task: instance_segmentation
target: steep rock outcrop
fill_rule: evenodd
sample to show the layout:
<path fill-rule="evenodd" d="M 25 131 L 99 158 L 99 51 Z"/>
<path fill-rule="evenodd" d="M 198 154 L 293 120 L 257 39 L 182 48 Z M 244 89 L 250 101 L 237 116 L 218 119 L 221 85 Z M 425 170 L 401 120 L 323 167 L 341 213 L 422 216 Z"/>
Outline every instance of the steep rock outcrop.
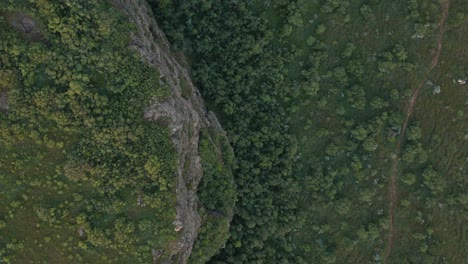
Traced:
<path fill-rule="evenodd" d="M 214 114 L 206 112 L 203 101 L 197 88 L 192 84 L 188 70 L 177 60 L 175 55 L 171 52 L 169 43 L 152 16 L 150 10 L 144 2 L 139 0 L 113 0 L 114 4 L 127 14 L 131 22 L 135 24 L 138 29 L 130 35 L 132 40 L 130 46 L 138 52 L 143 60 L 152 65 L 160 72 L 161 80 L 171 87 L 172 97 L 163 101 L 154 101 L 146 109 L 144 115 L 146 119 L 163 124 L 168 126 L 171 132 L 171 137 L 178 155 L 178 168 L 176 172 L 177 214 L 173 224 L 176 231 L 181 232 L 180 239 L 165 253 L 170 257 L 162 259 L 161 249 L 153 249 L 154 263 L 186 263 L 189 257 L 201 224 L 201 218 L 197 211 L 198 199 L 196 194 L 198 185 L 203 173 L 198 149 L 200 129 L 211 127 L 218 129 L 220 133 L 224 134 Z"/>

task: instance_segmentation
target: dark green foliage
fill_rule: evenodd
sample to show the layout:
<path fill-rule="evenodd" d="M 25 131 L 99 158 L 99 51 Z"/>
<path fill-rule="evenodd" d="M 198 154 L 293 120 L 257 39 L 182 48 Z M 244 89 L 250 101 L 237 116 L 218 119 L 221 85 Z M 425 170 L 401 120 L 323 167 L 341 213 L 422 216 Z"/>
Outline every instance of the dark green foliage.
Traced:
<path fill-rule="evenodd" d="M 237 209 L 231 224 L 230 237 L 225 247 L 215 259 L 230 262 L 250 262 L 255 261 L 280 262 L 290 258 L 290 241 L 287 237 L 298 224 L 298 216 L 296 210 L 296 198 L 299 191 L 298 183 L 291 173 L 296 151 L 294 142 L 287 132 L 287 117 L 290 110 L 288 106 L 294 91 L 290 90 L 285 80 L 284 62 L 290 58 L 287 50 L 275 49 L 267 45 L 271 40 L 271 32 L 267 31 L 265 20 L 254 15 L 248 1 L 174 1 L 162 3 L 152 0 L 155 11 L 174 46 L 187 52 L 192 57 L 195 80 L 200 84 L 203 94 L 214 103 L 225 121 L 223 125 L 227 129 L 237 160 L 238 167 L 234 172 L 238 193 Z M 291 18 L 291 24 L 301 24 L 300 17 Z"/>
<path fill-rule="evenodd" d="M 199 197 L 205 208 L 209 210 L 215 210 L 227 215 L 231 216 L 235 201 L 235 191 L 234 180 L 232 176 L 232 169 L 234 169 L 234 162 L 231 148 L 230 147 L 225 136 L 221 135 L 217 132 L 202 131 L 200 138 L 200 144 L 199 148 L 203 166 L 204 175 L 199 186 L 200 192 Z"/>
<path fill-rule="evenodd" d="M 440 4 L 429 1 L 417 1 L 415 9 L 403 1 L 312 1 L 257 1 L 257 8 L 268 23 L 274 37 L 273 43 L 294 52 L 294 60 L 288 61 L 290 87 L 301 87 L 301 95 L 293 101 L 296 112 L 291 115 L 291 131 L 298 137 L 300 157 L 295 172 L 305 177 L 301 209 L 307 214 L 306 224 L 293 237 L 294 254 L 303 255 L 306 263 L 382 263 L 384 258 L 389 224 L 387 191 L 391 170 L 391 159 L 395 153 L 405 116 L 405 109 L 413 92 L 424 79 L 436 46 L 435 38 L 441 13 Z M 435 102 L 450 109 L 455 105 L 460 109 L 461 98 L 444 99 L 428 97 L 424 107 L 420 107 L 421 95 L 409 120 L 427 115 L 426 131 L 409 126 L 402 141 L 401 170 L 403 175 L 399 195 L 411 197 L 410 201 L 404 201 L 409 211 L 415 206 L 425 206 L 423 217 L 425 226 L 420 228 L 421 223 L 409 224 L 411 217 L 397 216 L 395 233 L 402 238 L 394 241 L 407 251 L 402 255 L 396 249 L 388 263 L 412 262 L 417 263 L 438 263 L 444 258 L 461 261 L 462 250 L 458 247 L 448 248 L 448 244 L 462 244 L 462 238 L 454 239 L 447 235 L 443 245 L 437 232 L 437 225 L 445 226 L 440 219 L 462 226 L 464 221 L 458 216 L 444 218 L 443 213 L 450 210 L 456 215 L 463 211 L 461 204 L 445 209 L 444 198 L 456 204 L 454 197 L 459 197 L 455 190 L 449 196 L 446 180 L 456 176 L 465 171 L 456 160 L 461 160 L 462 139 L 443 140 L 429 136 L 434 130 L 461 131 L 455 124 L 464 122 L 447 112 L 446 122 L 439 120 L 439 114 L 430 110 Z M 459 72 L 460 77 L 467 74 L 460 72 L 462 62 L 458 60 L 457 67 L 447 59 L 438 62 L 438 72 L 429 78 L 445 79 L 447 93 L 462 94 L 456 86 L 451 84 L 446 72 Z M 437 174 L 427 173 L 428 185 L 423 184 L 423 171 L 431 162 L 430 155 L 448 156 L 438 162 Z M 444 34 L 442 54 L 465 54 L 461 49 L 453 53 L 452 46 Z M 449 20 L 467 6 L 459 1 L 456 9 L 450 3 Z M 423 233 L 423 243 L 414 242 L 404 234 Z M 443 143 L 456 142 L 458 146 L 440 153 Z M 452 168 L 450 175 L 439 168 L 445 166 Z M 429 206 L 442 208 L 438 214 L 430 210 Z M 461 27 L 452 35 L 460 37 L 463 31 Z M 441 215 L 436 222 L 428 224 L 436 214 Z M 432 182 L 440 182 L 443 188 L 437 189 Z M 426 143 L 421 142 L 425 132 L 428 136 Z M 299 17 L 304 24 L 292 23 Z M 428 233 L 429 226 L 433 227 L 433 234 Z M 446 70 L 450 63 L 452 70 Z M 348 198 L 350 203 L 342 202 Z M 453 251 L 457 257 L 451 257 Z"/>
<path fill-rule="evenodd" d="M 194 74 L 204 93 L 222 116 L 240 166 L 234 173 L 239 192 L 236 213 L 230 231 L 231 237 L 226 246 L 211 262 L 249 263 L 384 263 L 390 224 L 388 192 L 389 180 L 394 170 L 398 170 L 399 179 L 394 231 L 395 239 L 388 263 L 459 263 L 465 259 L 466 238 L 459 234 L 465 234 L 466 199 L 461 188 L 466 185 L 466 140 L 461 137 L 467 131 L 463 128 L 464 86 L 458 86 L 456 78 L 467 79 L 462 59 L 467 52 L 457 43 L 463 43 L 466 29 L 466 4 L 459 0 L 452 0 L 438 64 L 428 76 L 427 70 L 438 44 L 436 40 L 441 10 L 438 1 L 349 1 L 343 0 L 201 1 L 154 1 L 155 11 L 174 45 L 189 54 L 194 68 Z M 443 90 L 437 98 L 423 86 L 409 120 L 425 117 L 425 126 L 410 125 L 402 137 L 407 108 L 415 89 L 427 78 L 439 79 L 445 86 L 433 86 Z M 283 204 L 284 200 L 295 201 L 299 181 L 303 183 L 300 203 L 306 219 L 302 226 L 303 217 Z M 297 137 L 299 154 L 282 146 L 287 134 L 292 132 Z M 396 169 L 391 166 L 395 158 L 401 158 Z"/>
<path fill-rule="evenodd" d="M 199 152 L 202 158 L 203 172 L 203 177 L 198 188 L 198 195 L 202 205 L 199 211 L 202 217 L 202 225 L 191 255 L 190 263 L 205 263 L 218 252 L 224 245 L 229 237 L 229 228 L 234 212 L 234 208 L 236 197 L 236 191 L 232 171 L 234 168 L 234 157 L 230 146 L 226 136 L 213 129 L 202 131 L 200 138 Z"/>

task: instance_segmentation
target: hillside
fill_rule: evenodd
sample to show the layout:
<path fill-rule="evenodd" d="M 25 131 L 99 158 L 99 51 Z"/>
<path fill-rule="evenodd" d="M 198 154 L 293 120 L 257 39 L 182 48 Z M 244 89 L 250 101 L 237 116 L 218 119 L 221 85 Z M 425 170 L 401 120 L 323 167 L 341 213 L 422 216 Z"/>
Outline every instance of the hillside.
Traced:
<path fill-rule="evenodd" d="M 467 259 L 466 216 L 467 156 L 468 152 L 466 136 L 467 66 L 466 34 L 468 27 L 466 16 L 468 5 L 463 1 L 349 1 L 345 0 L 195 1 L 152 1 L 155 13 L 174 46 L 190 55 L 195 79 L 200 85 L 203 94 L 219 114 L 231 140 L 240 167 L 235 173 L 239 194 L 237 209 L 231 227 L 231 240 L 211 262 L 248 263 L 463 263 Z M 276 139 L 281 134 L 279 141 L 298 151 L 288 152 Z"/>
<path fill-rule="evenodd" d="M 201 243 L 212 236 L 221 236 L 210 244 L 225 241 L 235 199 L 231 171 L 233 164 L 231 150 L 225 135 L 214 114 L 206 111 L 199 92 L 192 84 L 188 71 L 171 52 L 168 43 L 143 1 L 109 1 L 16 1 L 0 8 L 0 74 L 1 78 L 0 117 L 0 263 L 186 263 L 197 237 L 196 250 L 203 250 Z M 230 198 L 217 199 L 210 190 L 211 186 L 231 193 Z M 211 218 L 208 213 L 216 211 L 220 215 Z M 203 174 L 202 188 L 197 189 Z M 215 165 L 216 174 L 208 170 Z M 212 153 L 222 160 L 212 159 Z M 217 226 L 206 229 L 207 224 Z"/>
<path fill-rule="evenodd" d="M 467 216 L 468 212 L 468 129 L 467 125 L 468 81 L 468 2 L 459 0 L 87 0 L 0 0 L 0 263 L 295 263 L 456 264 L 468 262 Z"/>

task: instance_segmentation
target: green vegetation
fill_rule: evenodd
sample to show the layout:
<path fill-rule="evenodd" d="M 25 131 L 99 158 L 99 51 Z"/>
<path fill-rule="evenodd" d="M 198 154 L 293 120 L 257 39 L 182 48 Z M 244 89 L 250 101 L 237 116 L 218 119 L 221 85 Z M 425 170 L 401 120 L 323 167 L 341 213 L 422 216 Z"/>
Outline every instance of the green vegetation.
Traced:
<path fill-rule="evenodd" d="M 466 42 L 468 4 L 462 0 L 369 0 L 189 0 L 150 0 L 150 4 L 174 48 L 188 54 L 194 79 L 205 97 L 221 119 L 227 136 L 213 128 L 201 130 L 199 148 L 204 174 L 198 189 L 199 208 L 202 224 L 190 258 L 191 263 L 462 263 L 467 259 L 468 242 L 466 238 L 468 169 L 467 95 Z M 171 93 L 159 80 L 159 73 L 141 62 L 127 47 L 132 26 L 109 2 L 95 0 L 79 1 L 9 0 L 0 8 L 0 263 L 151 263 L 154 252 L 168 252 L 178 238 L 171 221 L 175 219 L 175 152 L 166 129 L 143 120 L 143 108 L 151 98 L 163 99 Z M 186 81 L 181 79 L 182 96 L 187 99 L 192 92 Z"/>
<path fill-rule="evenodd" d="M 202 225 L 191 255 L 190 263 L 205 263 L 218 252 L 220 248 L 224 245 L 229 237 L 229 226 L 234 213 L 233 211 L 236 199 L 236 191 L 232 171 L 234 167 L 234 156 L 226 136 L 221 134 L 213 128 L 209 130 L 203 130 L 200 139 L 200 154 L 202 159 L 203 171 L 203 177 L 198 188 L 198 196 L 202 205 L 200 212 L 202 217 Z"/>
<path fill-rule="evenodd" d="M 444 23 L 444 1 L 349 1 L 345 0 L 195 1 L 153 1 L 154 10 L 174 46 L 190 55 L 195 77 L 205 95 L 221 116 L 235 152 L 239 168 L 234 173 L 238 191 L 238 201 L 227 244 L 210 262 L 247 263 L 403 263 L 461 263 L 466 256 L 465 219 L 467 208 L 462 188 L 467 185 L 466 144 L 464 122 L 465 87 L 456 82 L 466 80 L 467 72 L 463 60 L 467 52 L 459 45 L 465 40 L 467 3 L 451 0 L 448 21 Z M 407 106 L 413 93 L 428 78 L 433 81 L 422 88 L 414 111 Z M 432 67 L 438 47 L 442 25 L 446 26 L 442 36 L 442 54 L 434 71 Z M 396 187 L 397 197 L 388 194 L 394 176 L 399 180 Z M 403 129 L 408 111 L 410 117 L 407 131 Z M 396 198 L 397 209 L 389 209 Z M 395 236 L 391 243 L 388 239 L 391 233 Z"/>
<path fill-rule="evenodd" d="M 244 262 L 263 261 L 274 263 L 286 261 L 291 250 L 291 242 L 288 236 L 300 222 L 295 201 L 299 192 L 298 181 L 292 176 L 292 166 L 296 157 L 296 149 L 294 141 L 287 133 L 288 127 L 286 119 L 290 110 L 289 103 L 293 94 L 284 78 L 285 73 L 284 62 L 288 54 L 279 50 L 272 50 L 267 46 L 272 36 L 268 34 L 264 21 L 255 16 L 244 1 L 223 1 L 212 3 L 205 1 L 175 1 L 165 2 L 153 1 L 155 14 L 159 15 L 164 28 L 176 47 L 182 48 L 192 56 L 194 75 L 196 80 L 200 83 L 204 95 L 214 103 L 226 121 L 223 125 L 227 131 L 236 156 L 238 166 L 234 172 L 237 189 L 237 210 L 230 227 L 231 235 L 225 247 L 215 259 L 229 262 L 240 261 Z"/>
<path fill-rule="evenodd" d="M 168 88 L 159 85 L 159 75 L 155 70 L 144 64 L 127 48 L 131 27 L 114 7 L 104 1 L 50 1 L 30 0 L 26 1 L 8 1 L 2 5 L 0 12 L 0 90 L 7 93 L 9 110 L 0 112 L 0 263 L 148 263 L 152 261 L 152 249 L 165 249 L 177 238 L 172 223 L 175 217 L 175 152 L 166 129 L 143 120 L 143 108 L 151 98 L 163 98 L 169 94 Z"/>

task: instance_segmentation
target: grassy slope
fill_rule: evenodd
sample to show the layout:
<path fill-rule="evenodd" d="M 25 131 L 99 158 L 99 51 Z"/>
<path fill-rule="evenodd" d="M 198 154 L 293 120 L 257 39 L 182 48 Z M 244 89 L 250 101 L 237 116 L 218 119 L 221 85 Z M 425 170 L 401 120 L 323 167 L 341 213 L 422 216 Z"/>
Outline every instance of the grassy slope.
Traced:
<path fill-rule="evenodd" d="M 424 85 L 417 102 L 412 122 L 419 122 L 422 129 L 422 141 L 428 151 L 428 163 L 432 165 L 443 180 L 439 184 L 443 189 L 441 193 L 433 194 L 423 185 L 422 173 L 421 169 L 406 167 L 403 171 L 410 171 L 419 176 L 416 186 L 401 186 L 401 200 L 411 200 L 411 205 L 403 207 L 398 214 L 400 225 L 397 231 L 400 235 L 393 261 L 397 261 L 398 254 L 412 256 L 411 249 L 418 249 L 420 254 L 431 256 L 429 261 L 447 263 L 461 263 L 466 260 L 468 242 L 466 238 L 466 210 L 466 200 L 463 189 L 468 183 L 466 179 L 467 171 L 466 158 L 468 154 L 468 149 L 466 137 L 466 104 L 468 97 L 466 85 L 461 85 L 456 81 L 466 79 L 468 72 L 466 66 L 467 49 L 459 44 L 467 41 L 466 35 L 468 24 L 467 19 L 460 19 L 460 13 L 466 12 L 467 6 L 463 1 L 450 1 L 449 15 L 442 41 L 442 51 L 438 63 L 428 76 L 427 80 L 441 87 L 441 94 L 433 94 L 433 88 L 429 85 Z M 428 250 L 420 240 L 427 241 Z M 414 233 L 419 233 L 423 235 L 415 238 Z M 435 49 L 424 51 L 430 54 Z"/>
<path fill-rule="evenodd" d="M 100 1 L 64 4 L 53 1 L 17 1 L 1 8 L 7 15 L 14 11 L 30 15 L 39 25 L 44 37 L 42 42 L 26 41 L 0 17 L 1 53 L 1 76 L 13 76 L 13 82 L 2 82 L 0 89 L 8 91 L 10 109 L 8 113 L 0 112 L 0 260 L 6 263 L 144 263 L 152 261 L 151 249 L 168 247 L 175 236 L 171 222 L 174 218 L 175 198 L 172 175 L 174 160 L 174 152 L 167 131 L 157 126 L 146 123 L 141 114 L 149 97 L 165 97 L 168 88 L 157 86 L 159 74 L 140 63 L 137 57 L 127 49 L 128 33 L 131 29 L 119 13 L 107 4 Z M 154 158 L 158 160 L 156 172 L 159 182 L 148 178 L 150 167 L 145 162 Z M 142 197 L 145 207 L 136 206 L 137 197 Z M 80 88 L 72 82 L 77 80 L 82 81 Z M 79 235 L 80 228 L 84 231 L 84 236 Z"/>

